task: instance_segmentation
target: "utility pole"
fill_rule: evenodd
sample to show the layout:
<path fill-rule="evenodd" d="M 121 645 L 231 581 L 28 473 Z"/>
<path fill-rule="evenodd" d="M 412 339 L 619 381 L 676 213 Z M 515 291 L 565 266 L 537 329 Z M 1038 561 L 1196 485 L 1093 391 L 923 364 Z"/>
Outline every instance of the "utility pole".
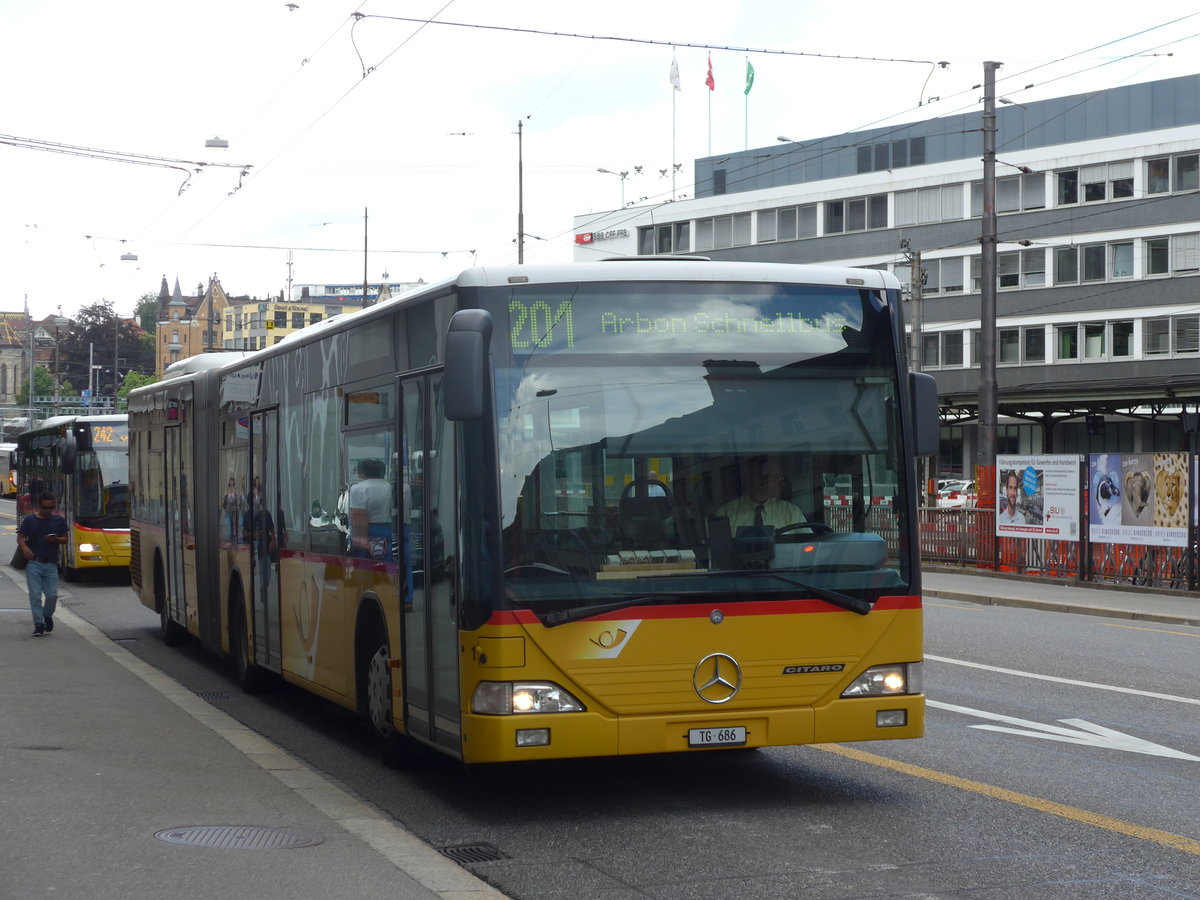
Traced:
<path fill-rule="evenodd" d="M 909 240 L 906 238 L 901 240 L 901 249 L 911 265 L 910 286 L 910 331 L 909 370 L 915 372 L 920 371 L 922 356 L 922 311 L 923 289 L 927 275 L 922 265 L 921 251 L 911 249 Z M 922 488 L 921 495 L 927 504 L 934 502 L 928 495 L 929 471 L 929 459 L 925 457 L 918 462 Z"/>
<path fill-rule="evenodd" d="M 523 188 L 523 121 L 519 120 L 518 125 L 518 232 L 517 236 L 518 252 L 518 264 L 524 264 L 524 237 Z"/>
<path fill-rule="evenodd" d="M 976 466 L 994 467 L 996 455 L 998 412 L 996 372 L 996 272 L 997 224 L 995 204 L 996 120 L 995 72 L 1003 64 L 989 60 L 984 63 L 983 166 L 983 200 L 981 246 L 981 315 L 980 382 L 978 404 L 978 444 L 976 452 Z"/>
<path fill-rule="evenodd" d="M 368 208 L 364 206 L 364 259 L 362 308 L 364 308 L 370 305 L 368 293 Z"/>

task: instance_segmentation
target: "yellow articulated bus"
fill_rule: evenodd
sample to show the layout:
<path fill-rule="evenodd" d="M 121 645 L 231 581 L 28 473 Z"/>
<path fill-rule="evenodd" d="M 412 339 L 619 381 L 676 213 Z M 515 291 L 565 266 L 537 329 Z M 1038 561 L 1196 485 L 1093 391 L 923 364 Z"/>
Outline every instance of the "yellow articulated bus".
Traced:
<path fill-rule="evenodd" d="M 13 464 L 19 477 L 18 515 L 31 513 L 41 492 L 49 491 L 56 496 L 59 512 L 68 522 L 69 540 L 60 553 L 60 570 L 65 580 L 74 582 L 82 572 L 127 567 L 130 561 L 128 418 L 124 413 L 92 416 L 60 416 L 47 419 L 41 425 L 18 435 Z"/>
<path fill-rule="evenodd" d="M 875 270 L 718 262 L 698 258 L 469 269 L 450 281 L 319 323 L 258 352 L 196 356 L 130 396 L 133 584 L 143 603 L 158 613 L 166 643 L 195 639 L 230 658 L 244 687 L 278 677 L 362 714 L 392 763 L 427 748 L 473 763 L 920 737 L 924 724 L 922 624 L 913 457 L 936 452 L 936 395 L 931 377 L 905 372 L 899 282 Z"/>

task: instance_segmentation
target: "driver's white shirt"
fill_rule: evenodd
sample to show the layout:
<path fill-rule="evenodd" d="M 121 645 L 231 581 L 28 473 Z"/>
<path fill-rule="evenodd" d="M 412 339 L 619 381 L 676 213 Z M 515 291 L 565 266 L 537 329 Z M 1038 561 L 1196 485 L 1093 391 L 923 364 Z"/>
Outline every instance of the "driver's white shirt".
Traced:
<path fill-rule="evenodd" d="M 806 521 L 806 517 L 796 505 L 786 500 L 776 498 L 765 501 L 761 504 L 763 508 L 762 524 L 778 529 L 791 524 Z M 755 511 L 759 504 L 747 496 L 743 496 L 725 503 L 717 509 L 715 515 L 729 519 L 731 533 L 735 535 L 740 527 L 755 525 Z"/>

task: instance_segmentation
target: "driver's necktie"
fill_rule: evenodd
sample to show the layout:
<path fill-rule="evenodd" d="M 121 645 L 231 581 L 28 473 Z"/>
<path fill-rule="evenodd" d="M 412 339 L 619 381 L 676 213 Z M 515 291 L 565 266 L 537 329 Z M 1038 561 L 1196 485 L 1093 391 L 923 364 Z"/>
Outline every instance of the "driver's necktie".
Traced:
<path fill-rule="evenodd" d="M 758 504 L 755 509 L 754 518 L 754 526 L 764 526 L 764 507 L 762 504 Z"/>

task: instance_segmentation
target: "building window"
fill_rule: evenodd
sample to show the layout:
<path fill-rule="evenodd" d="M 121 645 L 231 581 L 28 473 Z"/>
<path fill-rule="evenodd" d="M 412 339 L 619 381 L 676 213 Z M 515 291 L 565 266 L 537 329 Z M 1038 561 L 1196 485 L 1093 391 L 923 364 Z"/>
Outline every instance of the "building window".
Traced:
<path fill-rule="evenodd" d="M 1133 242 L 1123 242 L 1110 245 L 1110 277 L 1114 279 L 1127 278 L 1132 278 L 1134 274 L 1133 267 Z"/>
<path fill-rule="evenodd" d="M 309 314 L 309 324 L 311 325 L 316 323 L 322 320 L 322 314 L 314 312 Z"/>
<path fill-rule="evenodd" d="M 1145 275 L 1170 275 L 1170 238 L 1156 238 L 1144 241 L 1145 265 Z"/>
<path fill-rule="evenodd" d="M 1193 353 L 1200 352 L 1200 322 L 1195 315 L 1175 317 L 1172 321 L 1172 349 L 1174 353 Z"/>
<path fill-rule="evenodd" d="M 1057 193 L 1057 204 L 1061 206 L 1081 202 L 1088 203 L 1133 197 L 1133 161 L 1124 161 L 1086 166 L 1075 169 L 1062 170 L 1056 173 Z"/>
<path fill-rule="evenodd" d="M 1134 323 L 1130 321 L 1118 321 L 1111 323 L 1112 341 L 1112 348 L 1111 355 L 1115 358 L 1132 356 Z"/>
<path fill-rule="evenodd" d="M 895 223 L 897 227 L 963 219 L 963 196 L 961 184 L 956 184 L 899 192 L 895 193 Z"/>
<path fill-rule="evenodd" d="M 1056 326 L 1056 359 L 1060 361 L 1079 359 L 1078 337 L 1078 326 L 1073 324 Z"/>
<path fill-rule="evenodd" d="M 1023 358 L 1025 362 L 1044 362 L 1046 358 L 1045 351 L 1045 329 L 1041 325 L 1022 328 L 1023 346 Z"/>
<path fill-rule="evenodd" d="M 1062 284 L 1076 283 L 1079 279 L 1078 272 L 1078 249 L 1073 247 L 1055 249 L 1055 284 Z"/>
<path fill-rule="evenodd" d="M 1045 251 L 1041 249 L 1021 251 L 1021 282 L 1023 286 L 1044 286 L 1046 282 L 1045 275 Z"/>
<path fill-rule="evenodd" d="M 1143 324 L 1143 351 L 1148 356 L 1170 354 L 1170 318 L 1160 318 L 1146 320 Z"/>
<path fill-rule="evenodd" d="M 305 314 L 301 311 L 293 311 L 291 317 L 291 328 L 296 329 L 302 329 L 305 324 Z"/>
<path fill-rule="evenodd" d="M 1001 364 L 1019 364 L 1021 343 L 1020 329 L 1016 328 L 998 330 L 998 345 L 997 362 Z"/>
<path fill-rule="evenodd" d="M 858 173 L 886 170 L 924 164 L 925 160 L 925 137 L 915 137 L 895 141 L 859 146 L 856 151 L 856 164 Z"/>
<path fill-rule="evenodd" d="M 1033 173 L 1000 178 L 996 179 L 996 209 L 997 213 L 1025 210 L 1040 209 L 1045 207 L 1045 176 L 1040 173 Z M 983 187 L 981 181 L 971 183 L 971 217 L 982 217 L 983 197 Z"/>
<path fill-rule="evenodd" d="M 887 194 L 879 194 L 870 196 L 834 201 L 826 201 L 825 206 L 825 233 L 830 234 L 887 228 Z"/>
<path fill-rule="evenodd" d="M 1194 272 L 1200 268 L 1200 234 L 1184 234 L 1171 237 L 1171 273 Z"/>
<path fill-rule="evenodd" d="M 1152 159 L 1146 161 L 1146 194 L 1152 194 L 1197 190 L 1200 186 L 1200 154 L 1190 153 Z"/>
<path fill-rule="evenodd" d="M 1195 314 L 1186 316 L 1166 317 L 1146 320 L 1143 324 L 1143 351 L 1145 355 L 1190 354 L 1200 352 L 1200 319 Z"/>

